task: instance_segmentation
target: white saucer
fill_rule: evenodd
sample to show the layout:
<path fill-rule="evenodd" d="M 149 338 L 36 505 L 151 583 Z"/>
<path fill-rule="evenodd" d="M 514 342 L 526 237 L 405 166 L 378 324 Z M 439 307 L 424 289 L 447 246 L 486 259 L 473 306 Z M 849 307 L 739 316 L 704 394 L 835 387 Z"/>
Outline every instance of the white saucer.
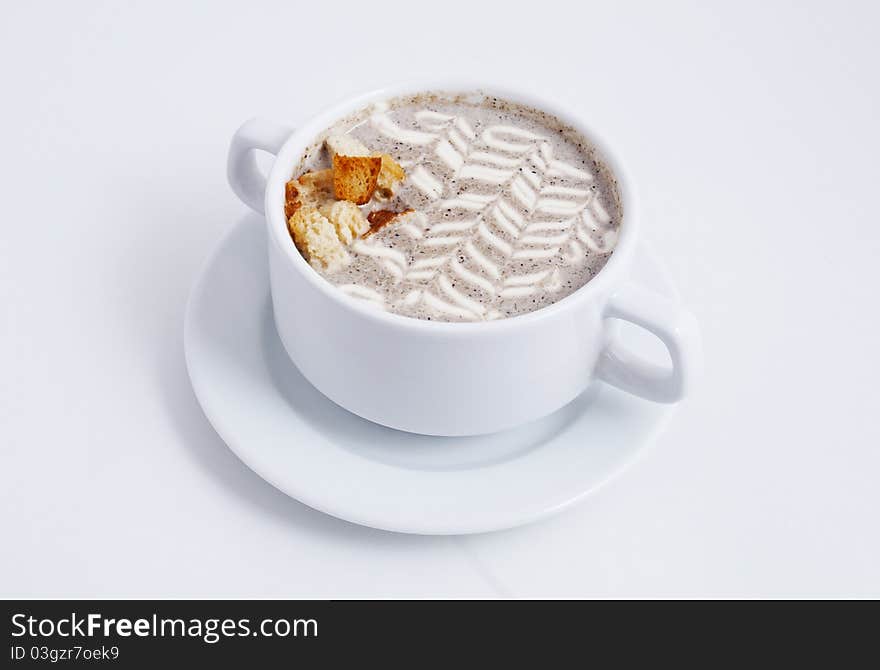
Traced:
<path fill-rule="evenodd" d="M 450 438 L 420 436 L 381 427 L 341 409 L 313 388 L 288 358 L 275 331 L 268 287 L 265 223 L 251 215 L 234 226 L 217 245 L 196 283 L 187 308 L 184 337 L 187 365 L 196 395 L 213 427 L 245 464 L 280 490 L 317 510 L 358 524 L 392 531 L 426 534 L 466 534 L 513 527 L 548 516 L 580 500 L 622 469 L 659 431 L 673 408 L 644 401 L 599 383 L 555 414 L 516 429 L 487 436 Z M 643 246 L 637 253 L 635 280 L 674 298 L 678 297 L 658 259 Z M 630 345 L 655 352 L 660 345 L 639 331 L 625 331 Z"/>

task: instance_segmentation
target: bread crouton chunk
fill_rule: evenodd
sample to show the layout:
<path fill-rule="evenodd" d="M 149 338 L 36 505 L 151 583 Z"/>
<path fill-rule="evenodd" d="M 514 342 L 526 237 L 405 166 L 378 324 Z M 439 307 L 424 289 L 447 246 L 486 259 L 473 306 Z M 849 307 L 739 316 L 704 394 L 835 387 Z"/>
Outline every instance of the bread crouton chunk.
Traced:
<path fill-rule="evenodd" d="M 328 201 L 320 207 L 320 213 L 332 223 L 341 242 L 347 245 L 367 231 L 370 225 L 357 205 L 346 200 Z"/>
<path fill-rule="evenodd" d="M 332 169 L 326 169 L 317 171 L 305 173 L 299 177 L 298 181 L 304 194 L 308 199 L 311 195 L 316 200 L 333 197 L 334 174 Z"/>
<path fill-rule="evenodd" d="M 285 192 L 285 208 L 284 206 L 285 217 L 289 220 L 292 215 L 299 209 L 302 204 L 300 197 L 300 193 L 296 183 L 293 179 L 286 183 Z"/>
<path fill-rule="evenodd" d="M 369 156 L 370 152 L 365 145 L 356 138 L 348 134 L 338 134 L 327 137 L 325 141 L 325 146 L 331 158 L 338 154 L 346 156 Z"/>
<path fill-rule="evenodd" d="M 298 249 L 312 266 L 328 272 L 333 272 L 344 266 L 349 260 L 348 253 L 337 235 L 335 226 L 315 207 L 311 205 L 303 205 L 298 208 L 288 221 L 288 227 Z"/>
<path fill-rule="evenodd" d="M 413 210 L 407 209 L 402 211 L 382 210 L 375 210 L 370 213 L 367 218 L 369 226 L 369 230 L 362 236 L 366 238 L 377 232 L 390 223 L 400 217 L 411 213 Z"/>
<path fill-rule="evenodd" d="M 404 170 L 390 155 L 377 152 L 371 152 L 360 140 L 349 134 L 335 134 L 327 137 L 324 142 L 326 148 L 330 156 L 331 160 L 335 161 L 336 156 L 353 157 L 381 157 L 381 165 L 377 181 L 376 193 L 380 199 L 387 199 L 391 198 L 396 185 L 404 179 L 406 175 Z"/>
<path fill-rule="evenodd" d="M 366 204 L 372 197 L 376 189 L 379 175 L 383 160 L 378 156 L 348 156 L 337 154 L 333 158 L 333 181 L 335 197 L 340 200 L 347 200 L 359 205 Z"/>
<path fill-rule="evenodd" d="M 301 206 L 306 205 L 318 206 L 322 203 L 333 199 L 333 171 L 328 169 L 315 172 L 309 172 L 304 174 L 297 179 L 292 179 L 286 183 L 285 192 L 285 217 L 289 220 Z"/>
<path fill-rule="evenodd" d="M 402 181 L 406 175 L 402 167 L 388 154 L 379 154 L 381 161 L 381 167 L 377 182 L 377 193 L 381 198 L 386 199 L 390 198 L 393 194 L 394 189 L 398 183 Z"/>

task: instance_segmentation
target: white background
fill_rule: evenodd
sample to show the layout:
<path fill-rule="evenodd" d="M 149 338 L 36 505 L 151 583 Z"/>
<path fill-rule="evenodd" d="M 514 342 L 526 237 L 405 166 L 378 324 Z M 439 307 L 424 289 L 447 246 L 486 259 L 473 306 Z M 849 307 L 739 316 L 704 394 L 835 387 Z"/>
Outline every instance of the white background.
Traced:
<path fill-rule="evenodd" d="M 0 22 L 0 185 L 4 198 L 0 252 L 0 442 L 1 596 L 837 596 L 880 595 L 880 410 L 878 341 L 880 290 L 878 15 L 875 3 L 535 3 L 283 2 L 238 3 L 11 3 Z M 581 108 L 590 126 L 603 130 L 630 167 L 642 197 L 645 229 L 704 328 L 707 376 L 697 395 L 683 404 L 662 436 L 635 465 L 576 508 L 539 525 L 478 537 L 426 538 L 387 534 L 324 517 L 276 491 L 243 466 L 212 431 L 191 393 L 182 356 L 182 315 L 190 284 L 216 239 L 246 212 L 224 182 L 228 139 L 242 120 L 257 115 L 292 124 L 353 93 L 417 75 L 460 75 L 509 82 Z"/>

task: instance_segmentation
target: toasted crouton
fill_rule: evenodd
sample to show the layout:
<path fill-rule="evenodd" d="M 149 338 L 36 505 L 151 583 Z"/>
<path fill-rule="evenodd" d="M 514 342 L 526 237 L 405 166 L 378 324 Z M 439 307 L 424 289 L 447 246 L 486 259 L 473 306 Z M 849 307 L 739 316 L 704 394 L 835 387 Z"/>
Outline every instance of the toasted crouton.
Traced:
<path fill-rule="evenodd" d="M 358 206 L 346 200 L 328 201 L 320 207 L 320 212 L 332 223 L 341 242 L 348 245 L 356 238 L 362 235 L 369 228 L 369 224 Z"/>
<path fill-rule="evenodd" d="M 340 200 L 347 200 L 359 205 L 367 203 L 372 197 L 376 189 L 379 174 L 382 164 L 381 156 L 348 156 L 337 154 L 333 158 L 333 181 L 335 197 Z"/>
<path fill-rule="evenodd" d="M 315 267 L 330 272 L 336 271 L 348 262 L 349 256 L 336 233 L 335 226 L 312 205 L 305 205 L 298 208 L 296 212 L 289 218 L 288 226 L 297 247 L 309 263 Z"/>
<path fill-rule="evenodd" d="M 379 156 L 382 160 L 381 168 L 377 182 L 377 194 L 384 199 L 390 198 L 397 183 L 403 180 L 406 176 L 403 169 L 390 155 L 377 152 L 371 152 L 360 140 L 349 134 L 330 135 L 324 142 L 332 160 L 337 155 L 353 157 L 374 156 Z"/>
<path fill-rule="evenodd" d="M 291 180 L 286 184 L 285 191 L 285 206 L 284 208 L 285 216 L 288 220 L 299 209 L 302 204 L 300 197 L 300 193 L 295 180 Z"/>
<path fill-rule="evenodd" d="M 381 167 L 377 182 L 377 192 L 380 197 L 386 199 L 392 197 L 395 185 L 404 179 L 406 175 L 402 167 L 388 154 L 378 154 L 381 159 Z"/>
<path fill-rule="evenodd" d="M 332 197 L 333 193 L 333 181 L 334 177 L 332 169 L 326 169 L 312 172 L 307 172 L 300 176 L 298 181 L 304 191 L 306 196 L 313 196 L 317 199 L 321 199 L 327 197 Z"/>
<path fill-rule="evenodd" d="M 338 135 L 331 135 L 325 139 L 325 145 L 330 155 L 331 160 L 337 154 L 348 156 L 369 156 L 370 152 L 365 145 L 352 135 L 344 134 Z"/>
<path fill-rule="evenodd" d="M 308 172 L 296 179 L 292 179 L 286 183 L 285 192 L 285 205 L 284 209 L 287 220 L 303 205 L 319 206 L 323 202 L 333 199 L 333 171 L 328 169 L 315 172 Z"/>
<path fill-rule="evenodd" d="M 409 209 L 401 211 L 383 210 L 375 210 L 370 213 L 367 218 L 369 225 L 369 230 L 362 236 L 367 237 L 377 232 L 390 223 L 399 217 L 407 215 L 414 210 Z"/>

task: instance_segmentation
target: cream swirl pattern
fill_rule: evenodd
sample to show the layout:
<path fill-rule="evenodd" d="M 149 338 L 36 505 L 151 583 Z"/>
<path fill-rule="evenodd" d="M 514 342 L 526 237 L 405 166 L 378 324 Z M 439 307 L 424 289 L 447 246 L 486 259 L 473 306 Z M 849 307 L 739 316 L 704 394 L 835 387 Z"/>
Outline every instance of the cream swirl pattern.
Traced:
<path fill-rule="evenodd" d="M 346 129 L 372 149 L 392 154 L 407 171 L 407 181 L 395 198 L 414 211 L 377 234 L 354 242 L 350 265 L 326 277 L 347 294 L 378 308 L 418 318 L 460 321 L 490 320 L 529 312 L 561 299 L 583 285 L 602 267 L 615 246 L 621 215 L 615 180 L 585 139 L 543 113 L 493 99 L 476 103 L 434 97 L 378 104 L 360 118 L 348 121 Z"/>

